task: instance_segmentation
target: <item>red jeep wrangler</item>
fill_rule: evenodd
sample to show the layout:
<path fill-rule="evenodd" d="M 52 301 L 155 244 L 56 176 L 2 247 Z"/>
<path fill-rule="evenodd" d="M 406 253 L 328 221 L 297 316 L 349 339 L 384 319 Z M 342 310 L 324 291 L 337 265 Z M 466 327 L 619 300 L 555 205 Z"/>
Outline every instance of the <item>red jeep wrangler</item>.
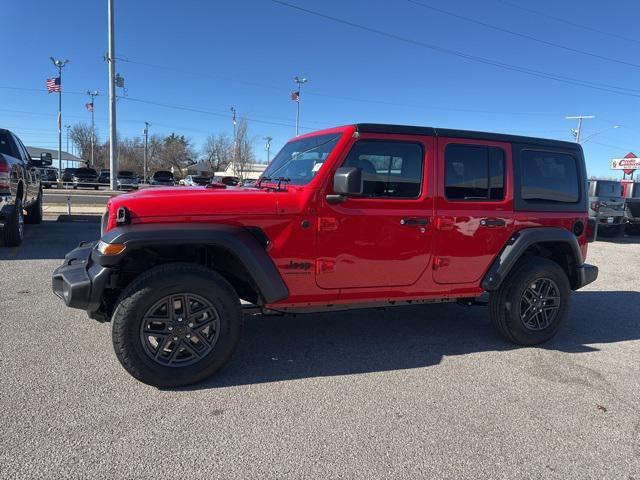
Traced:
<path fill-rule="evenodd" d="M 488 291 L 490 317 L 500 333 L 513 342 L 530 346 L 551 339 L 567 315 L 571 292 L 597 279 L 598 268 L 585 264 L 588 238 L 587 182 L 582 147 L 573 143 L 497 134 L 407 126 L 358 124 L 320 131 L 296 138 L 285 145 L 253 187 L 230 187 L 217 183 L 205 187 L 149 189 L 112 198 L 103 219 L 101 240 L 76 247 L 53 274 L 53 291 L 71 307 L 86 310 L 91 318 L 111 322 L 115 354 L 131 375 L 146 383 L 161 387 L 181 386 L 200 381 L 220 369 L 230 357 L 239 339 L 244 306 L 269 314 L 297 313 L 455 301 L 471 304 Z"/>

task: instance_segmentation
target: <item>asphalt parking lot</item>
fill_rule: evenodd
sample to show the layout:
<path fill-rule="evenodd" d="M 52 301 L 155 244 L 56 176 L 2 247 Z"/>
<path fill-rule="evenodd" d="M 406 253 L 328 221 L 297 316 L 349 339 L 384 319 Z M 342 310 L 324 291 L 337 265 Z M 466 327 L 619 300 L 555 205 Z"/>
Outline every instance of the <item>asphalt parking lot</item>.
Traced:
<path fill-rule="evenodd" d="M 138 383 L 121 368 L 112 351 L 109 325 L 88 320 L 83 312 L 68 309 L 51 292 L 50 275 L 66 253 L 78 243 L 98 236 L 98 224 L 82 218 L 76 221 L 47 220 L 41 225 L 27 227 L 25 243 L 19 248 L 0 248 L 0 409 L 0 478 L 447 478 L 583 478 L 640 479 L 640 238 L 598 242 L 590 246 L 589 261 L 601 267 L 598 281 L 575 294 L 569 320 L 554 340 L 541 348 L 516 348 L 493 333 L 485 308 L 450 305 L 408 307 L 279 318 L 247 317 L 240 347 L 229 365 L 214 379 L 188 389 L 163 391 Z"/>

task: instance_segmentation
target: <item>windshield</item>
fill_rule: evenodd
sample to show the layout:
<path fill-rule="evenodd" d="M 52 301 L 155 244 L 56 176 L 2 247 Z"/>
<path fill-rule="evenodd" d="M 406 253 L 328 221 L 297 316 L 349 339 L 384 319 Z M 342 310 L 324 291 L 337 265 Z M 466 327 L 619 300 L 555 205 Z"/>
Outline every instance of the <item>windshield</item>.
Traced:
<path fill-rule="evenodd" d="M 620 182 L 610 181 L 598 181 L 596 187 L 596 196 L 605 196 L 620 197 L 622 194 L 622 190 Z"/>
<path fill-rule="evenodd" d="M 291 184 L 300 185 L 305 185 L 315 176 L 328 156 L 332 151 L 343 133 L 331 133 L 333 134 L 319 135 L 292 141 L 286 144 L 282 149 L 274 158 L 263 174 L 261 178 L 265 180 L 268 179 L 285 178 L 289 180 Z"/>
<path fill-rule="evenodd" d="M 118 174 L 119 177 L 125 177 L 129 178 L 134 176 L 134 173 L 130 171 L 120 171 Z"/>
<path fill-rule="evenodd" d="M 170 172 L 159 171 L 154 174 L 154 178 L 159 179 L 173 179 L 173 174 Z"/>
<path fill-rule="evenodd" d="M 74 173 L 81 175 L 97 175 L 96 171 L 94 169 L 86 168 L 80 168 L 76 170 L 75 171 Z"/>

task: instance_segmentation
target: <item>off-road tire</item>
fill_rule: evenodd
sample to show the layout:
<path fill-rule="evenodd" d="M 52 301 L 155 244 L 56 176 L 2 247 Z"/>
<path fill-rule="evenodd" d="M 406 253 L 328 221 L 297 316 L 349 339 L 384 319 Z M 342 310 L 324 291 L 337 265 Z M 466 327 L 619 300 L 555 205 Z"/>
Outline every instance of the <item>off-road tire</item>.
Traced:
<path fill-rule="evenodd" d="M 25 218 L 25 223 L 32 224 L 41 224 L 43 217 L 43 195 L 42 190 L 40 190 L 37 199 L 33 204 L 26 208 L 27 215 Z"/>
<path fill-rule="evenodd" d="M 640 224 L 627 224 L 625 228 L 625 232 L 627 235 L 636 236 L 640 235 Z"/>
<path fill-rule="evenodd" d="M 555 335 L 567 316 L 571 294 L 570 283 L 564 270 L 556 263 L 545 258 L 533 256 L 524 258 L 517 263 L 498 289 L 490 294 L 489 307 L 491 321 L 500 334 L 513 343 L 524 345 L 534 345 L 546 342 Z M 559 307 L 553 320 L 545 329 L 535 331 L 527 328 L 521 318 L 521 300 L 525 290 L 538 280 L 547 278 L 553 281 L 559 290 Z"/>
<path fill-rule="evenodd" d="M 4 227 L 0 229 L 0 240 L 2 245 L 10 247 L 19 246 L 22 242 L 24 235 L 24 219 L 21 199 L 16 199 L 16 203 L 6 219 Z"/>
<path fill-rule="evenodd" d="M 242 324 L 242 310 L 238 296 L 229 283 L 216 272 L 202 266 L 185 263 L 171 263 L 152 268 L 135 279 L 122 293 L 112 316 L 112 338 L 116 356 L 125 369 L 134 377 L 144 383 L 160 388 L 171 388 L 189 385 L 202 381 L 219 370 L 231 356 L 239 340 Z M 144 316 L 148 309 L 165 296 L 185 292 L 191 293 L 207 299 L 216 309 L 219 320 L 219 331 L 217 339 L 211 351 L 196 363 L 187 366 L 171 367 L 158 364 L 146 353 L 140 331 Z"/>

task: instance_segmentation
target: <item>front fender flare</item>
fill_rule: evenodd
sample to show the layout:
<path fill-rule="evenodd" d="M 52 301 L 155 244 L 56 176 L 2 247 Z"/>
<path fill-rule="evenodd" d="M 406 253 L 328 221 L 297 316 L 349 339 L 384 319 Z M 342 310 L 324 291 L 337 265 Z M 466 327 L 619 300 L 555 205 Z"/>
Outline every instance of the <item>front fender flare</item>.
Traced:
<path fill-rule="evenodd" d="M 93 250 L 92 257 L 94 261 L 104 266 L 109 267 L 117 265 L 125 255 L 134 250 L 145 247 L 167 245 L 207 245 L 220 247 L 230 252 L 246 269 L 265 303 L 272 303 L 287 298 L 289 293 L 287 288 L 275 265 L 265 249 L 252 234 L 242 227 L 222 224 L 202 224 L 164 223 L 121 226 L 111 229 L 102 236 L 102 242 L 124 244 L 126 248 L 120 255 L 103 256 L 97 250 Z"/>

